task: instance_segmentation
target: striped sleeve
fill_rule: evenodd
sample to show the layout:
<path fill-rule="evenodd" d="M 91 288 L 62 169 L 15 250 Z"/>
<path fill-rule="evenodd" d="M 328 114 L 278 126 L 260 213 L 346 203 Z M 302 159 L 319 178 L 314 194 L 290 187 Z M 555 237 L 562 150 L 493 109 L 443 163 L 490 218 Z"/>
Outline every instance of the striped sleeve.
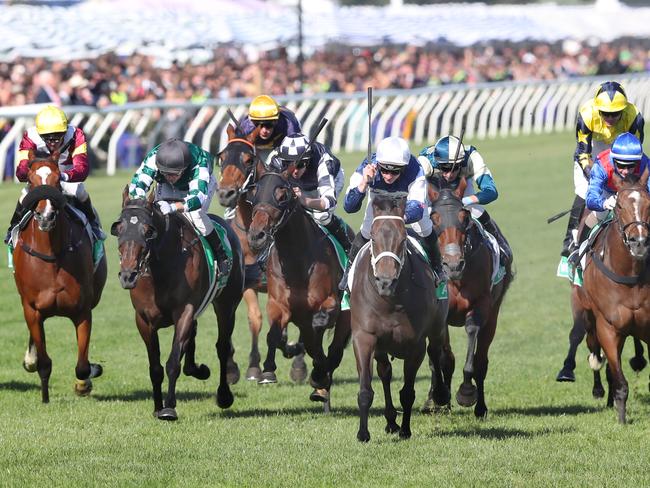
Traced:
<path fill-rule="evenodd" d="M 214 159 L 210 153 L 193 144 L 188 144 L 193 160 L 193 165 L 191 169 L 192 175 L 189 185 L 188 195 L 185 199 L 185 211 L 190 212 L 201 208 L 208 198 L 208 191 L 209 183 L 212 171 L 212 166 Z"/>
<path fill-rule="evenodd" d="M 337 203 L 336 199 L 334 178 L 329 171 L 329 164 L 332 159 L 326 151 L 320 159 L 317 171 L 318 183 L 318 190 L 321 200 L 325 205 L 324 210 L 334 207 Z"/>
<path fill-rule="evenodd" d="M 145 199 L 148 191 L 153 183 L 156 174 L 158 170 L 155 162 L 158 146 L 157 146 L 149 152 L 132 178 L 129 187 L 129 197 L 132 199 Z"/>

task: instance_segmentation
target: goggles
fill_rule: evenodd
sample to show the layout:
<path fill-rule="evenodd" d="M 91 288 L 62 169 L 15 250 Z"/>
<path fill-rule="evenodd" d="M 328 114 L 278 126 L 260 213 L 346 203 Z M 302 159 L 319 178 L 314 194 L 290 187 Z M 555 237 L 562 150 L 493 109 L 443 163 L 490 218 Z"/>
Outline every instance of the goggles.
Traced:
<path fill-rule="evenodd" d="M 620 169 L 632 169 L 636 167 L 640 162 L 640 160 L 625 160 L 613 159 L 613 162 L 616 167 Z"/>
<path fill-rule="evenodd" d="M 446 163 L 444 164 L 439 164 L 438 167 L 440 171 L 444 173 L 448 173 L 453 172 L 460 169 L 461 165 L 460 164 Z"/>
<path fill-rule="evenodd" d="M 616 119 L 618 118 L 622 115 L 622 111 L 613 112 L 609 112 L 599 111 L 600 114 L 602 118 L 607 119 Z"/>
<path fill-rule="evenodd" d="M 253 121 L 254 126 L 257 127 L 261 127 L 267 129 L 273 129 L 276 123 L 275 121 Z"/>
<path fill-rule="evenodd" d="M 393 175 L 400 175 L 404 167 L 395 165 L 387 164 L 380 164 L 382 163 L 378 164 L 378 168 L 381 173 Z"/>
<path fill-rule="evenodd" d="M 46 134 L 41 136 L 41 137 L 46 144 L 54 144 L 58 143 L 62 141 L 65 135 L 65 133 L 54 133 L 50 134 Z"/>

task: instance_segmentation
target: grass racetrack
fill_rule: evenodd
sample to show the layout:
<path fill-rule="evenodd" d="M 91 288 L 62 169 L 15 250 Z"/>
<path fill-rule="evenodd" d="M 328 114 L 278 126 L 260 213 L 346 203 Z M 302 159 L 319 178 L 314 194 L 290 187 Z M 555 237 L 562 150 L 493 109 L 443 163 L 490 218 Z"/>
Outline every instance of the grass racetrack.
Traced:
<path fill-rule="evenodd" d="M 649 486 L 650 466 L 647 449 L 650 436 L 650 398 L 647 369 L 635 376 L 627 362 L 632 350 L 631 343 L 624 352 L 624 371 L 630 384 L 627 426 L 617 425 L 614 411 L 592 397 L 586 345 L 579 347 L 576 384 L 554 382 L 567 349 L 570 318 L 568 283 L 554 276 L 567 218 L 547 226 L 546 218 L 571 206 L 573 136 L 568 133 L 475 142 L 494 175 L 500 198 L 488 207 L 514 248 L 516 278 L 506 298 L 490 354 L 490 366 L 486 382 L 487 421 L 476 420 L 472 409 L 462 409 L 453 400 L 451 413 L 431 416 L 418 413 L 430 383 L 426 362 L 418 374 L 411 440 L 405 441 L 384 433 L 383 396 L 378 378 L 373 379 L 375 394 L 369 426 L 372 438 L 369 444 L 358 443 L 357 376 L 352 346 L 348 347 L 332 388 L 332 414 L 324 416 L 321 405 L 308 401 L 309 385 L 294 385 L 288 377 L 290 360 L 278 359 L 278 385 L 262 386 L 242 380 L 231 388 L 236 398 L 230 410 L 221 411 L 215 404 L 218 369 L 215 349 L 216 323 L 211 308 L 201 316 L 197 340 L 197 361 L 209 364 L 213 376 L 204 382 L 181 375 L 177 386 L 179 422 L 167 423 L 154 419 L 146 351 L 136 329 L 128 292 L 119 286 L 116 238 L 108 236 L 109 276 L 102 300 L 95 310 L 90 359 L 104 365 L 104 376 L 95 380 L 92 396 L 78 399 L 73 392 L 76 343 L 73 325 L 66 319 L 54 318 L 46 321 L 47 346 L 53 362 L 49 404 L 41 405 L 38 375 L 25 373 L 21 364 L 28 336 L 11 270 L 6 268 L 6 252 L 2 255 L 0 274 L 2 325 L 0 329 L 0 486 L 459 486 Z M 122 189 L 132 174 L 125 172 L 110 178 L 96 171 L 86 183 L 107 231 L 119 213 Z M 243 303 L 239 309 L 234 339 L 239 366 L 244 373 L 251 341 Z M 0 212 L 4 232 L 21 187 L 13 184 L 0 185 Z M 452 395 L 459 385 L 466 346 L 465 331 L 455 328 L 450 331 L 457 360 Z M 398 406 L 402 361 L 393 362 L 393 394 Z M 363 154 L 342 155 L 348 180 Z M 163 365 L 170 350 L 171 328 L 160 334 Z M 351 216 L 340 213 L 358 230 L 362 213 Z M 261 355 L 266 354 L 266 322 L 260 340 Z M 212 208 L 221 212 L 215 198 Z"/>

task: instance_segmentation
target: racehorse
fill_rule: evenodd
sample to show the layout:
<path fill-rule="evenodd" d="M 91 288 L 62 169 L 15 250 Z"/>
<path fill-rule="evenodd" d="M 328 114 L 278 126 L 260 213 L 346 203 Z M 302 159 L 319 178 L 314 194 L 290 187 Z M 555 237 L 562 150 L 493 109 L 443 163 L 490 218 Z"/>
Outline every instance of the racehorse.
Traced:
<path fill-rule="evenodd" d="M 399 433 L 400 438 L 411 437 L 410 418 L 415 396 L 414 384 L 417 372 L 425 355 L 427 337 L 429 341 L 428 349 L 432 360 L 442 360 L 443 345 L 448 343 L 446 319 L 448 303 L 446 299 L 437 299 L 433 271 L 416 252 L 408 240 L 404 219 L 406 193 L 378 194 L 372 201 L 374 217 L 371 228 L 371 240 L 359 253 L 356 260 L 350 298 L 352 335 L 360 386 L 358 398 L 360 421 L 357 439 L 363 442 L 369 442 L 368 417 L 374 394 L 371 384 L 373 354 L 377 364 L 377 371 L 383 386 L 385 401 L 386 433 Z M 399 394 L 403 413 L 401 428 L 396 422 L 397 412 L 393 404 L 390 387 L 392 372 L 388 354 L 404 360 L 404 385 Z M 439 402 L 448 404 L 450 395 L 441 373 L 441 367 L 436 367 L 437 381 L 434 393 Z"/>
<path fill-rule="evenodd" d="M 241 300 L 243 291 L 243 262 L 238 238 L 221 218 L 213 217 L 224 227 L 232 252 L 232 267 L 226 283 L 220 291 L 210 277 L 210 271 L 203 247 L 191 223 L 180 214 L 161 215 L 150 199 L 129 199 L 128 187 L 124 189 L 121 215 L 111 228 L 111 234 L 117 237 L 120 262 L 119 280 L 123 288 L 129 289 L 132 303 L 135 310 L 135 321 L 148 352 L 150 377 L 153 389 L 154 416 L 162 420 L 177 420 L 175 386 L 180 373 L 180 365 L 185 355 L 184 374 L 204 380 L 211 376 L 207 365 L 197 365 L 194 358 L 197 317 L 211 301 L 217 318 L 218 328 L 217 353 L 220 365 L 220 377 L 216 400 L 219 407 L 228 409 L 234 401 L 229 385 L 227 374 L 236 309 Z M 158 329 L 174 325 L 174 337 L 166 368 L 168 380 L 168 391 L 164 403 L 161 390 L 164 374 L 160 361 Z"/>
<path fill-rule="evenodd" d="M 252 194 L 251 201 L 253 205 L 252 218 L 248 233 L 249 245 L 256 254 L 271 246 L 267 265 L 268 299 L 266 309 L 270 327 L 267 337 L 268 352 L 264 362 L 263 381 L 271 383 L 277 382 L 275 356 L 276 348 L 286 348 L 286 337 L 282 334 L 291 320 L 298 328 L 304 348 L 313 360 L 313 369 L 309 380 L 314 389 L 310 396 L 311 400 L 324 402 L 324 410 L 328 413 L 330 406 L 330 390 L 333 372 L 339 364 L 350 335 L 350 311 L 342 311 L 338 287 L 342 272 L 334 246 L 299 202 L 288 180 L 281 173 L 267 172 L 259 178 Z M 325 356 L 322 344 L 324 331 L 334 327 L 334 336 Z"/>
<path fill-rule="evenodd" d="M 252 205 L 247 199 L 248 191 L 266 169 L 258 155 L 254 143 L 261 128 L 256 128 L 252 133 L 243 138 L 238 137 L 230 124 L 227 128 L 228 140 L 227 145 L 218 155 L 221 172 L 218 194 L 220 204 L 234 213 L 234 218 L 227 220 L 239 238 L 244 258 L 246 272 L 243 298 L 246 304 L 249 327 L 251 334 L 251 349 L 249 355 L 249 363 L 246 373 L 246 379 L 253 381 L 262 381 L 261 358 L 258 345 L 263 320 L 258 298 L 258 292 L 266 293 L 266 284 L 263 271 L 257 256 L 248 245 L 247 234 L 251 222 L 252 212 Z M 295 356 L 290 373 L 291 378 L 298 383 L 307 377 L 307 369 L 304 360 L 304 354 L 299 353 L 295 346 L 287 344 L 284 354 L 288 357 Z"/>
<path fill-rule="evenodd" d="M 477 418 L 487 417 L 488 409 L 485 402 L 484 383 L 488 368 L 488 351 L 495 334 L 501 305 L 513 277 L 511 258 L 505 257 L 502 261 L 504 272 L 502 278 L 493 285 L 494 266 L 492 249 L 479 223 L 472 218 L 469 209 L 463 206 L 461 199 L 467 183 L 462 177 L 456 189 L 446 187 L 444 181 L 429 186 L 429 197 L 432 205 L 431 212 L 434 228 L 437 233 L 444 267 L 448 276 L 449 304 L 448 324 L 456 327 L 464 326 L 468 339 L 465 363 L 463 367 L 463 381 L 456 394 L 456 400 L 461 406 L 468 407 L 475 405 L 474 413 Z M 446 366 L 443 374 L 450 390 L 454 363 L 453 358 Z M 423 411 L 431 411 L 434 406 L 441 406 L 430 393 Z M 432 376 L 432 389 L 436 383 Z"/>
<path fill-rule="evenodd" d="M 30 373 L 37 369 L 41 382 L 42 403 L 49 402 L 49 380 L 53 363 L 46 350 L 44 321 L 51 316 L 62 316 L 70 318 L 76 329 L 78 356 L 75 372 L 77 379 L 73 388 L 78 395 L 88 395 L 92 389 L 91 379 L 102 374 L 102 365 L 90 363 L 88 359 L 89 344 L 92 325 L 92 309 L 99 303 L 106 280 L 107 270 L 105 254 L 95 265 L 93 261 L 93 243 L 91 235 L 81 220 L 72 217 L 66 208 L 67 200 L 61 190 L 60 181 L 61 175 L 58 165 L 59 154 L 53 154 L 47 159 L 34 159 L 29 163 L 28 190 L 22 205 L 32 210 L 32 216 L 19 232 L 13 255 L 15 282 L 20 295 L 25 318 L 30 335 L 29 346 L 24 366 Z M 36 360 L 35 370 L 26 360 L 35 352 Z"/>
<path fill-rule="evenodd" d="M 600 347 L 604 352 L 607 360 L 608 406 L 615 406 L 619 423 L 626 423 L 626 403 L 628 396 L 628 384 L 621 367 L 621 353 L 626 337 L 631 336 L 642 340 L 648 344 L 650 340 L 650 273 L 648 269 L 648 258 L 650 242 L 650 196 L 647 191 L 647 183 L 650 172 L 646 169 L 640 178 L 632 174 L 624 180 L 617 175 L 613 176 L 613 183 L 617 190 L 617 202 L 613 212 L 613 221 L 600 232 L 587 256 L 583 273 L 583 287 L 575 287 L 572 301 L 574 316 L 582 320 L 587 331 L 587 343 L 591 352 L 590 364 L 593 369 L 598 369 L 602 364 L 599 360 Z"/>

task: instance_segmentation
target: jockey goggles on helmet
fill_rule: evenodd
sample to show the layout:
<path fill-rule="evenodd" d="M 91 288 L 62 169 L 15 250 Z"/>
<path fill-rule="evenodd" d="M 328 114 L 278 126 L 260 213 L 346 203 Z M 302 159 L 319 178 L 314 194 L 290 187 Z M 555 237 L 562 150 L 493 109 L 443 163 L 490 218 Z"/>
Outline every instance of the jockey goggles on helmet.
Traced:
<path fill-rule="evenodd" d="M 395 165 L 383 163 L 379 162 L 381 163 L 378 163 L 378 168 L 381 173 L 396 175 L 401 174 L 404 168 L 404 166 L 399 165 Z"/>

